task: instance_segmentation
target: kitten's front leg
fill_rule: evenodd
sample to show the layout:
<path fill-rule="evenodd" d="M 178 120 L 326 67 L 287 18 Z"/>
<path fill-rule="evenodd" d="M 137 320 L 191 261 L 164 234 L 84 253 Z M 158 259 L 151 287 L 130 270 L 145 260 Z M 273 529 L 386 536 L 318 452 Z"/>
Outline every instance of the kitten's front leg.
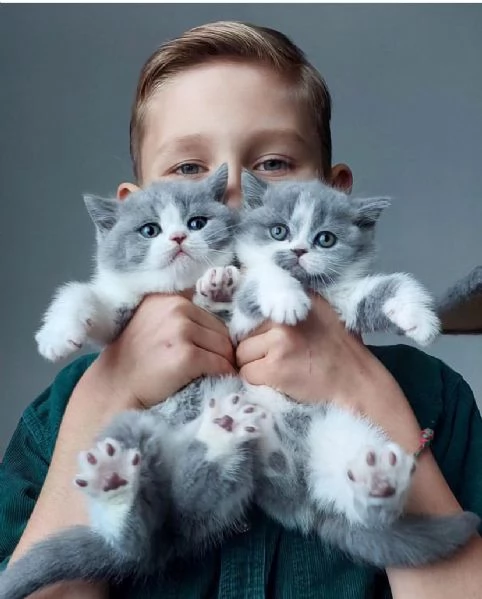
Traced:
<path fill-rule="evenodd" d="M 327 412 L 314 417 L 308 443 L 310 456 L 308 470 L 311 496 L 314 502 L 322 510 L 331 509 L 346 516 L 351 523 L 367 526 L 387 526 L 400 516 L 410 484 L 415 462 L 414 458 L 397 445 L 391 442 L 381 430 L 364 419 L 349 412 L 330 406 Z"/>
<path fill-rule="evenodd" d="M 49 360 L 56 361 L 67 357 L 84 346 L 87 341 L 102 343 L 106 343 L 112 335 L 115 328 L 115 319 L 111 309 L 101 300 L 90 284 L 86 283 L 70 283 L 60 288 L 52 302 L 45 313 L 42 326 L 35 336 L 40 354 Z"/>
<path fill-rule="evenodd" d="M 230 312 L 232 308 L 233 297 L 239 286 L 241 275 L 240 270 L 234 266 L 226 266 L 222 267 L 215 267 L 208 269 L 204 275 L 196 282 L 196 292 L 193 298 L 193 303 L 215 314 Z"/>
<path fill-rule="evenodd" d="M 251 270 L 241 284 L 235 299 L 235 304 L 230 328 L 233 339 L 241 339 L 264 321 L 268 319 L 281 324 L 293 325 L 306 318 L 311 307 L 311 301 L 301 284 L 287 272 L 275 265 L 269 264 Z"/>
<path fill-rule="evenodd" d="M 407 335 L 421 345 L 426 345 L 433 341 L 439 332 L 440 328 L 440 323 L 433 306 L 432 299 L 426 290 L 411 276 L 403 273 L 396 273 L 391 275 L 375 275 L 366 277 L 351 284 L 349 288 L 345 286 L 333 295 L 331 299 L 349 328 L 363 333 L 390 330 Z"/>

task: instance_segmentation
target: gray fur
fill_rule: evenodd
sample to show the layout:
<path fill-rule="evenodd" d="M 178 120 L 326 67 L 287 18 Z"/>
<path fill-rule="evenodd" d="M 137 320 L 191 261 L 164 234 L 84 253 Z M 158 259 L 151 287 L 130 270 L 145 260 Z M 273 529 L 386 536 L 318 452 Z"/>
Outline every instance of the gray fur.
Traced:
<path fill-rule="evenodd" d="M 366 333 L 380 331 L 392 331 L 398 334 L 404 333 L 400 328 L 395 326 L 381 309 L 387 300 L 395 296 L 400 286 L 400 282 L 397 275 L 385 276 L 369 295 L 363 297 L 357 306 L 356 323 L 355 325 L 357 330 L 362 331 Z"/>
<path fill-rule="evenodd" d="M 457 304 L 461 304 L 468 301 L 474 296 L 482 294 L 482 265 L 477 266 L 465 277 L 456 282 L 453 286 L 449 288 L 445 294 L 439 299 L 437 307 L 440 314 L 444 314 L 445 312 L 454 308 Z"/>
<path fill-rule="evenodd" d="M 237 304 L 241 312 L 255 318 L 262 318 L 262 313 L 260 310 L 258 300 L 258 294 L 255 282 L 249 282 L 242 286 L 237 294 L 236 299 Z"/>
<path fill-rule="evenodd" d="M 341 516 L 325 517 L 318 526 L 318 532 L 323 539 L 344 551 L 353 559 L 362 563 L 369 563 L 381 568 L 394 567 L 414 567 L 430 564 L 445 558 L 464 546 L 477 528 L 480 519 L 474 514 L 465 512 L 458 515 L 441 517 L 429 516 L 403 516 L 386 528 L 373 528 L 354 525 Z"/>
<path fill-rule="evenodd" d="M 137 569 L 136 561 L 127 560 L 106 542 L 104 538 L 87 527 L 77 527 L 64 531 L 36 544 L 34 548 L 8 567 L 0 576 L 0 599 L 22 599 L 49 585 L 66 580 L 100 581 L 105 580 L 118 581 L 132 577 Z"/>

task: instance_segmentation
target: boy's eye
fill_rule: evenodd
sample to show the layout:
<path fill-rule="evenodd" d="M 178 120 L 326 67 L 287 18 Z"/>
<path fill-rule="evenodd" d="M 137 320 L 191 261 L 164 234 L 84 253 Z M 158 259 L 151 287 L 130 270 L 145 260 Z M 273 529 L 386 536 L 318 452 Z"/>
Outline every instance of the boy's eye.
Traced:
<path fill-rule="evenodd" d="M 286 160 L 273 158 L 262 161 L 255 166 L 253 170 L 257 170 L 263 172 L 272 172 L 287 171 L 291 169 L 291 164 Z"/>
<path fill-rule="evenodd" d="M 190 219 L 187 224 L 189 230 L 193 231 L 197 231 L 203 229 L 206 225 L 208 221 L 208 218 L 204 217 L 198 216 Z"/>
<path fill-rule="evenodd" d="M 158 236 L 162 231 L 161 227 L 156 223 L 147 223 L 140 227 L 138 231 L 143 237 L 148 239 L 153 238 Z"/>
<path fill-rule="evenodd" d="M 272 238 L 278 241 L 282 241 L 286 239 L 288 237 L 289 231 L 289 230 L 287 226 L 282 224 L 278 224 L 273 226 L 270 228 L 270 234 Z"/>
<path fill-rule="evenodd" d="M 314 244 L 320 247 L 325 248 L 330 248 L 334 246 L 337 241 L 337 237 L 332 233 L 328 231 L 323 231 L 318 233 L 314 240 Z"/>
<path fill-rule="evenodd" d="M 198 175 L 202 173 L 205 169 L 198 164 L 194 163 L 185 163 L 180 165 L 175 169 L 175 173 L 180 175 L 189 176 Z"/>

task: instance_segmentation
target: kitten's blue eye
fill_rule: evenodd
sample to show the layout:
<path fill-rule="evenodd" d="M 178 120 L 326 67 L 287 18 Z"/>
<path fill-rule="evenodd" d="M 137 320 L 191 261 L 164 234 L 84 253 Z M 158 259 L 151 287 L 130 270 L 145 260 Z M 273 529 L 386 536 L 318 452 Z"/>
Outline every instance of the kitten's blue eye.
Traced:
<path fill-rule="evenodd" d="M 198 164 L 194 163 L 185 163 L 178 166 L 175 171 L 176 174 L 187 176 L 199 175 L 202 171 L 202 167 Z"/>
<path fill-rule="evenodd" d="M 187 224 L 189 230 L 193 231 L 197 231 L 203 229 L 206 225 L 208 221 L 208 218 L 199 216 L 190 219 Z"/>
<path fill-rule="evenodd" d="M 139 232 L 142 236 L 149 239 L 152 238 L 157 237 L 162 231 L 161 227 L 156 223 L 146 223 L 146 224 L 141 227 L 140 226 Z"/>
<path fill-rule="evenodd" d="M 282 241 L 286 239 L 288 237 L 289 231 L 289 230 L 287 226 L 282 224 L 278 224 L 273 226 L 270 228 L 270 234 L 272 238 L 278 241 Z"/>
<path fill-rule="evenodd" d="M 314 240 L 314 244 L 320 247 L 325 248 L 330 248 L 334 246 L 337 241 L 337 237 L 332 233 L 328 231 L 322 231 L 316 235 Z"/>

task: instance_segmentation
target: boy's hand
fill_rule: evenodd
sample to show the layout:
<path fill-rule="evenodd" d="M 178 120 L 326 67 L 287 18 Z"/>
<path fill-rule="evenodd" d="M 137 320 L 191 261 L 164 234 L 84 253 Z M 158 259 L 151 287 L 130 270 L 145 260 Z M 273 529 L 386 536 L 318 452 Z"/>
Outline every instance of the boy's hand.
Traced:
<path fill-rule="evenodd" d="M 156 294 L 146 297 L 121 335 L 101 353 L 93 367 L 95 375 L 104 386 L 110 387 L 114 396 L 121 394 L 130 406 L 138 404 L 147 408 L 159 403 L 201 375 L 234 374 L 234 353 L 227 329 L 219 319 L 180 296 L 168 296 Z"/>
<path fill-rule="evenodd" d="M 415 451 L 418 442 L 419 428 L 411 407 L 393 377 L 363 344 L 357 336 L 347 331 L 334 310 L 323 298 L 313 297 L 312 309 L 306 320 L 293 327 L 266 322 L 238 345 L 236 357 L 242 378 L 255 385 L 268 385 L 301 402 L 332 402 L 368 416 L 381 426 L 393 439 L 409 451 Z"/>

